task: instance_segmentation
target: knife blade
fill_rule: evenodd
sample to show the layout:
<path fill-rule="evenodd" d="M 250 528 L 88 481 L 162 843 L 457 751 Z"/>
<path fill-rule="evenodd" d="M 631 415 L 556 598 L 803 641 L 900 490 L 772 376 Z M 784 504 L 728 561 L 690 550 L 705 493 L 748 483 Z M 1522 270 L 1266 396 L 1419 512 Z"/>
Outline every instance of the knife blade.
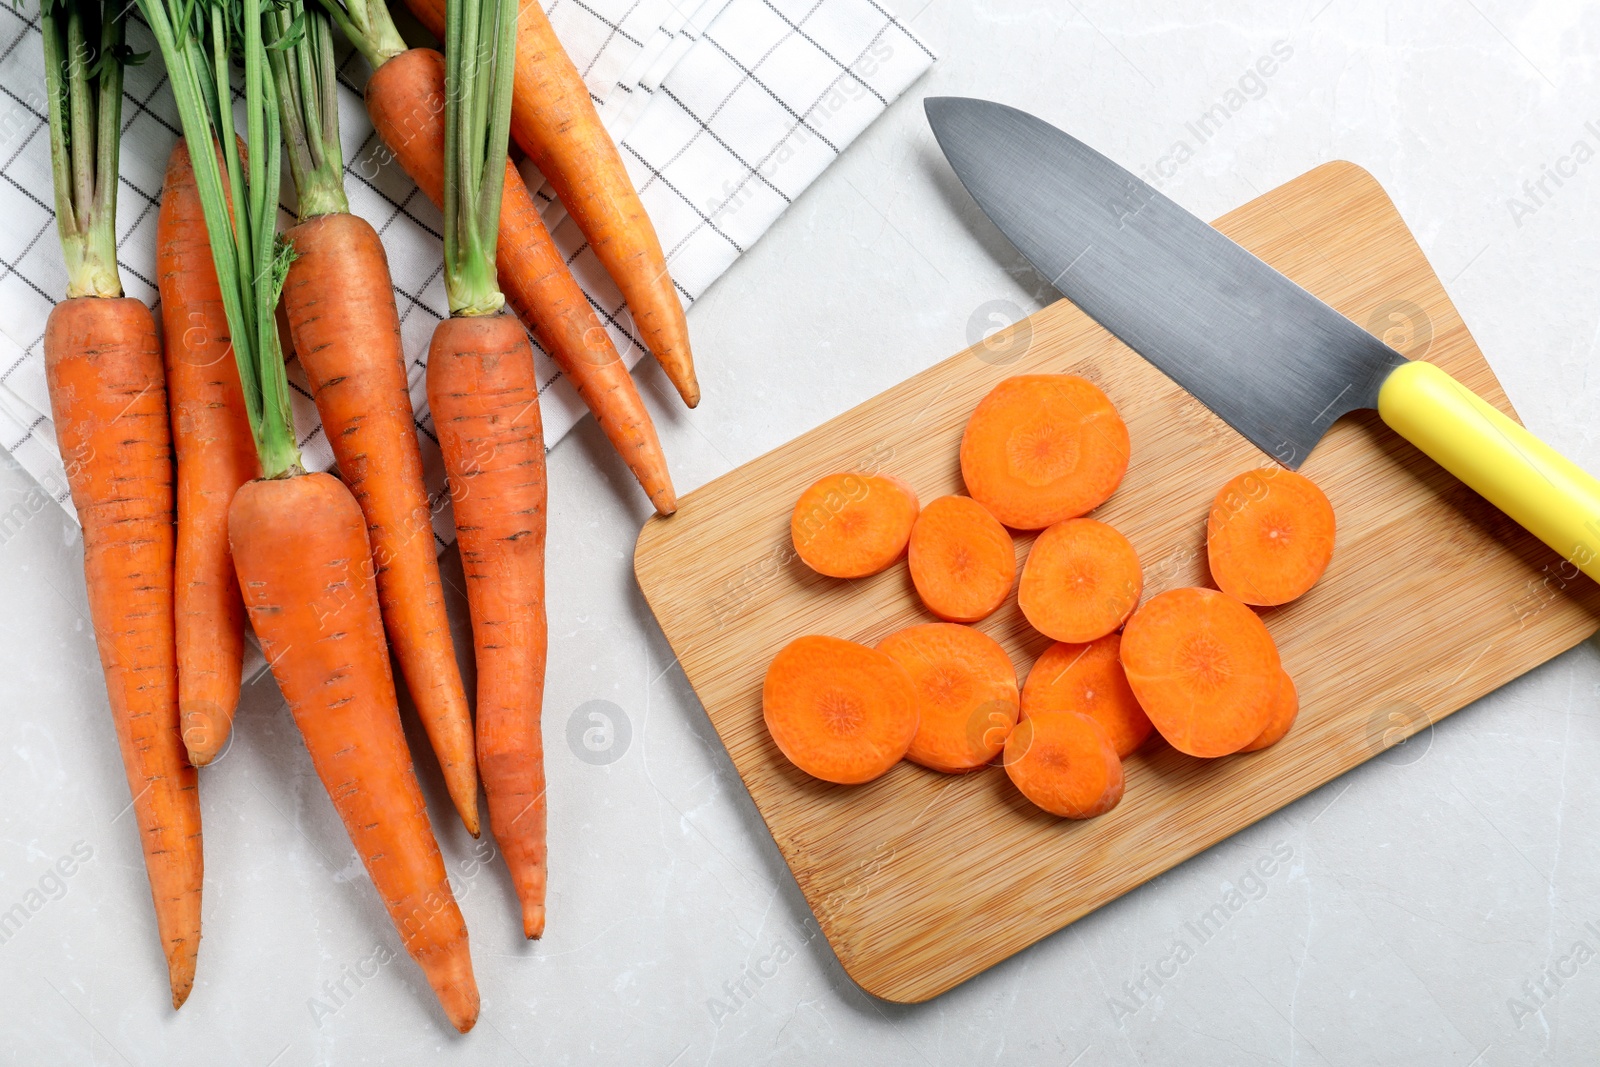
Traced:
<path fill-rule="evenodd" d="M 1115 162 L 1039 118 L 996 102 L 937 96 L 924 100 L 927 117 L 948 162 L 988 217 L 1060 292 L 1106 329 L 1169 376 L 1260 449 L 1292 469 L 1301 465 L 1334 420 L 1353 409 L 1376 408 L 1385 422 L 1579 568 L 1600 580 L 1600 482 L 1438 368 L 1406 358 Z"/>

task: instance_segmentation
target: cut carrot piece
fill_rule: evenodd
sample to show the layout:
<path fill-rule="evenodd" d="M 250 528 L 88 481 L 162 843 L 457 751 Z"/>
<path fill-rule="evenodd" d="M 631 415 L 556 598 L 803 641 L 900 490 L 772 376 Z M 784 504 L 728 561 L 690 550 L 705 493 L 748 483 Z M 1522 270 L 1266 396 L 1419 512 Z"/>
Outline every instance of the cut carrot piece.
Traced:
<path fill-rule="evenodd" d="M 1142 592 L 1142 575 L 1137 554 L 1126 538 L 1112 526 L 1090 519 L 1072 519 L 1053 525 L 1040 534 L 1030 550 L 1018 589 L 1018 603 L 1025 617 L 1038 631 L 1058 641 L 1086 644 L 1119 628 L 1136 606 Z"/>
<path fill-rule="evenodd" d="M 915 689 L 920 724 L 905 757 L 937 771 L 960 773 L 986 764 L 999 754 L 1019 715 L 1019 696 L 1015 670 L 1007 653 L 994 639 L 970 627 L 951 623 L 935 623 L 909 627 L 885 638 L 876 646 L 907 670 Z"/>
<path fill-rule="evenodd" d="M 1128 620 L 1122 637 L 1121 660 L 1136 698 L 1162 736 L 1178 750 L 1201 758 L 1235 753 L 1258 737 L 1268 724 L 1282 666 L 1275 644 L 1264 624 L 1251 609 L 1228 595 L 1210 589 L 1182 588 L 1166 591 L 1153 598 Z"/>
<path fill-rule="evenodd" d="M 849 472 L 826 476 L 807 489 L 798 500 L 791 521 L 791 534 L 797 554 L 811 569 L 830 577 L 853 578 L 876 574 L 893 564 L 904 552 L 920 507 L 915 493 L 905 483 L 893 477 Z"/>
<path fill-rule="evenodd" d="M 1274 744 L 1285 736 L 1295 721 L 1299 708 L 1297 690 L 1291 677 L 1286 670 L 1281 670 L 1279 683 L 1274 692 L 1268 724 L 1259 736 L 1239 751 L 1246 752 L 1258 751 Z"/>
<path fill-rule="evenodd" d="M 1028 800 L 1047 812 L 1067 818 L 1084 819 L 1101 815 L 1115 807 L 1123 796 L 1124 778 L 1120 759 L 1102 727 L 1087 715 L 1065 711 L 1040 713 L 1021 720 L 1006 741 L 1004 763 L 1009 777 Z"/>
<path fill-rule="evenodd" d="M 1154 727 L 1137 700 L 1127 680 L 1120 659 L 1121 634 L 1112 633 L 1087 644 L 1055 643 L 1040 656 L 1030 671 L 1021 694 L 1021 716 L 1060 711 L 1074 711 L 1090 716 L 1103 727 L 1121 759 L 1127 757 L 1149 737 Z"/>
<path fill-rule="evenodd" d="M 1085 514 L 1109 498 L 1122 479 L 1128 463 L 1130 446 L 1127 427 L 1106 395 L 1089 381 L 1072 375 L 1036 375 L 1011 377 L 998 385 L 978 404 L 964 432 L 960 455 L 962 474 L 969 493 L 1008 527 L 1033 531 Z"/>
<path fill-rule="evenodd" d="M 918 728 L 917 696 L 907 670 L 887 654 L 858 643 L 826 636 L 803 636 L 781 649 L 768 669 L 763 688 L 763 718 L 776 745 L 793 764 L 813 777 L 840 784 L 860 784 L 881 776 L 906 755 Z"/>
<path fill-rule="evenodd" d="M 1335 546 L 1335 515 L 1328 498 L 1312 480 L 1287 469 L 1269 468 L 1246 472 L 1229 481 L 1216 497 L 1209 515 L 1207 533 L 1208 558 L 1212 576 L 1221 590 L 1249 605 L 1266 606 L 1282 605 L 1306 593 L 1326 570 Z"/>
<path fill-rule="evenodd" d="M 1015 550 L 1010 534 L 988 510 L 971 498 L 955 495 L 938 498 L 923 508 L 913 525 L 908 546 L 908 564 L 913 583 L 923 603 L 933 614 L 951 622 L 975 622 L 988 616 L 1002 604 L 1010 592 L 1016 576 Z"/>

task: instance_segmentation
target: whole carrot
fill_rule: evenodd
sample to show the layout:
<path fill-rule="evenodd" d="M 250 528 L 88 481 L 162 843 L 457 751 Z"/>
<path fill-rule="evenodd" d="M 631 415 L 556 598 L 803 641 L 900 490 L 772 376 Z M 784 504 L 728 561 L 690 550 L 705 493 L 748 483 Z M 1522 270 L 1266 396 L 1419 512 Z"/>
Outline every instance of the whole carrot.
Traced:
<path fill-rule="evenodd" d="M 451 316 L 436 328 L 430 348 L 427 381 L 429 403 L 449 477 L 478 660 L 477 742 L 492 831 L 506 858 L 521 904 L 524 935 L 533 939 L 543 934 L 546 879 L 546 810 L 540 722 L 547 641 L 544 590 L 546 515 L 545 457 L 532 352 L 524 330 L 504 312 L 493 265 L 506 167 L 512 66 L 509 60 L 517 19 L 516 0 L 458 0 L 451 10 L 446 41 L 446 141 L 444 185 L 445 280 Z"/>
<path fill-rule="evenodd" d="M 551 184 L 628 303 L 641 337 L 689 407 L 697 406 L 700 398 L 682 305 L 669 274 L 659 240 L 622 161 L 618 149 L 601 122 L 581 76 L 561 44 L 538 2 L 527 2 L 520 12 L 514 49 L 516 70 L 510 133 Z M 446 0 L 406 0 L 411 10 L 435 36 L 445 39 Z"/>
<path fill-rule="evenodd" d="M 51 310 L 44 338 L 47 380 L 57 438 L 83 534 L 85 575 L 91 618 L 144 856 L 175 1010 L 184 1003 L 193 986 L 201 929 L 202 851 L 196 773 L 186 760 L 180 731 L 173 606 L 174 544 L 171 444 L 159 335 L 148 308 L 122 294 L 116 258 L 115 222 L 124 22 L 100 0 L 49 1 L 41 9 L 58 229 L 68 268 L 68 298 Z"/>
<path fill-rule="evenodd" d="M 186 145 L 180 137 L 169 156 L 157 222 L 157 273 L 165 338 L 165 366 L 177 467 L 176 627 L 179 704 L 183 738 L 190 762 L 199 767 L 209 763 L 227 742 L 239 697 L 245 616 L 227 540 L 227 508 L 237 488 L 260 474 L 217 277 L 213 266 L 202 207 Z"/>
<path fill-rule="evenodd" d="M 479 1004 L 465 927 L 448 882 L 405 745 L 381 622 L 363 513 L 351 493 L 332 475 L 306 475 L 300 460 L 275 314 L 291 251 L 274 240 L 281 162 L 279 114 L 272 101 L 292 87 L 276 83 L 268 49 L 283 50 L 281 9 L 264 10 L 264 0 L 244 0 L 226 17 L 215 9 L 188 23 L 196 8 L 185 0 L 140 0 L 141 9 L 164 56 L 185 136 L 192 143 L 221 143 L 227 185 L 211 152 L 194 157 L 196 179 L 262 476 L 238 489 L 229 508 L 229 541 L 248 613 L 317 771 L 408 951 L 422 968 L 452 1024 L 463 1032 L 475 1025 Z M 232 59 L 242 59 L 245 109 L 249 140 L 248 179 L 232 134 Z M 319 18 L 292 4 L 286 16 L 304 32 Z"/>
<path fill-rule="evenodd" d="M 295 350 L 306 373 L 339 469 L 366 516 L 379 603 L 398 662 L 442 770 L 450 796 L 468 831 L 478 835 L 477 776 L 470 712 L 449 629 L 391 279 L 383 246 L 371 224 L 350 212 L 344 188 L 331 25 L 326 14 L 313 8 L 292 30 L 303 3 L 269 9 L 274 35 L 285 46 L 272 48 L 289 165 L 298 197 L 299 222 L 283 235 L 294 252 L 284 287 L 284 303 Z"/>
<path fill-rule="evenodd" d="M 496 251 L 499 282 L 508 302 L 558 363 L 661 515 L 676 510 L 676 498 L 656 429 L 632 379 L 595 312 L 555 246 L 519 173 L 507 162 L 500 216 L 500 233 Z M 404 169 L 436 205 L 443 203 L 445 58 L 436 51 L 420 48 L 391 52 L 352 24 L 346 32 L 368 41 L 365 49 L 375 69 L 365 89 L 369 117 Z M 365 6 L 382 12 L 382 3 L 363 5 L 357 0 L 349 8 L 352 17 Z"/>

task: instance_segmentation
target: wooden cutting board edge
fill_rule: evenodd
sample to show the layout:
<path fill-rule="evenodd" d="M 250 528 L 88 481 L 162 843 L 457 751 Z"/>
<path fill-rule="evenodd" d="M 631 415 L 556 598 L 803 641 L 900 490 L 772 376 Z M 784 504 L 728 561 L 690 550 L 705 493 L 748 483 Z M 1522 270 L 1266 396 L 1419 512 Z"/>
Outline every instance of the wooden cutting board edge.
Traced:
<path fill-rule="evenodd" d="M 692 510 L 695 500 L 714 497 L 725 484 L 732 484 L 747 467 L 758 465 L 775 454 L 825 437 L 830 427 L 856 421 L 897 393 L 915 390 L 918 379 L 934 375 L 944 368 L 981 355 L 982 343 L 952 355 L 906 381 L 892 387 L 791 440 L 752 459 L 683 497 L 681 510 Z M 976 970 L 965 970 L 945 977 L 923 976 L 921 980 L 909 982 L 889 980 L 869 967 L 865 967 L 848 945 L 835 942 L 829 916 L 817 915 L 845 971 L 869 994 L 892 1002 L 915 1003 L 930 999 L 980 972 L 997 959 Z M 650 553 L 663 539 L 673 536 L 673 518 L 656 517 L 646 523 L 637 540 L 635 554 L 635 574 L 647 601 L 659 620 L 667 618 L 672 606 L 657 601 L 656 588 L 644 572 Z M 1396 741 L 1423 730 L 1510 680 L 1505 678 L 1473 687 L 1475 693 L 1446 710 L 1433 711 L 1392 733 Z M 1358 165 L 1340 160 L 1321 165 L 1287 185 L 1298 183 L 1319 174 L 1337 173 L 1382 190 L 1374 178 Z M 807 877 L 797 866 L 785 845 L 786 837 L 769 819 L 767 808 L 757 804 L 764 823 L 777 842 L 814 912 L 817 906 Z M 1518 417 L 1490 369 L 1485 380 L 1470 383 L 1491 402 L 1514 418 Z M 1062 914 L 1058 928 L 1037 937 L 1029 937 L 998 957 L 1005 957 L 1056 932 L 1107 902 L 1103 901 Z M 1544 658 L 1523 668 L 1524 673 L 1589 638 L 1596 630 L 1573 630 L 1564 644 L 1543 649 Z M 1052 318 L 1066 309 L 1076 310 L 1064 299 L 1048 306 L 1011 329 L 1031 328 L 1038 320 Z M 1169 869 L 1220 842 L 1208 841 L 1175 849 L 1172 861 L 1161 869 Z M 1293 799 L 1266 808 L 1233 830 L 1234 834 L 1280 809 Z M 1332 778 L 1315 782 L 1296 792 L 1296 799 L 1320 787 Z M 753 786 L 739 760 L 733 762 L 748 790 Z M 663 625 L 664 633 L 682 660 L 685 650 L 677 647 L 667 626 Z M 1365 761 L 1370 756 L 1350 761 L 1339 775 Z M 1401 220 L 1404 236 L 1415 245 L 1415 238 Z M 1258 201 L 1253 201 L 1234 210 L 1240 213 Z M 721 737 L 722 731 L 713 717 L 712 724 Z"/>

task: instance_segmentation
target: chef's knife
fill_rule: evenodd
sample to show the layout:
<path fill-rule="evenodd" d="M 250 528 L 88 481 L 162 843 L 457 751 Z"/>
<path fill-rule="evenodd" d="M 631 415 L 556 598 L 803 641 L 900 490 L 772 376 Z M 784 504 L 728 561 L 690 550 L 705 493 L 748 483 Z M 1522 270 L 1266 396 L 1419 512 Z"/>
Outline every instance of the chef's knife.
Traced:
<path fill-rule="evenodd" d="M 1376 408 L 1384 422 L 1591 577 L 1600 580 L 1600 482 L 1435 366 L 1406 358 L 1108 158 L 1034 116 L 998 103 L 943 96 L 924 101 L 930 124 L 953 169 L 990 219 L 1063 295 L 1200 400 L 1254 444 L 1290 468 L 1298 467 L 1334 420 L 1350 410 Z"/>

